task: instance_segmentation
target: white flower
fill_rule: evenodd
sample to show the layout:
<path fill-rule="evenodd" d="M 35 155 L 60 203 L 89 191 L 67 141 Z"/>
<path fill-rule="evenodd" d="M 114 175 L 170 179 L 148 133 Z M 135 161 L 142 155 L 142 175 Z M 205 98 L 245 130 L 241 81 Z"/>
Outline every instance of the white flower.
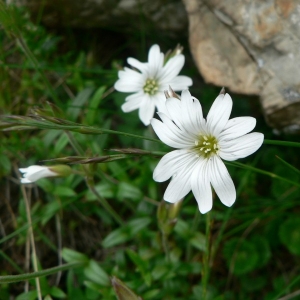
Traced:
<path fill-rule="evenodd" d="M 133 58 L 128 58 L 126 62 L 138 70 L 134 70 L 126 67 L 118 73 L 119 79 L 114 86 L 117 91 L 123 92 L 134 93 L 126 98 L 126 102 L 122 106 L 122 110 L 125 112 L 130 112 L 139 108 L 139 116 L 141 120 L 145 125 L 149 125 L 150 121 L 154 114 L 155 106 L 158 108 L 158 111 L 165 111 L 165 100 L 164 91 L 171 85 L 174 91 L 180 91 L 187 88 L 192 85 L 192 80 L 186 76 L 177 76 L 184 65 L 185 58 L 182 54 L 178 54 L 169 59 L 164 66 L 164 54 L 160 52 L 160 49 L 158 45 L 153 45 L 149 51 L 147 63 L 143 63 Z"/>
<path fill-rule="evenodd" d="M 42 178 L 49 177 L 67 176 L 71 173 L 71 169 L 69 166 L 63 165 L 58 165 L 49 167 L 36 165 L 32 165 L 27 168 L 19 168 L 19 172 L 23 173 L 23 178 L 21 178 L 21 183 L 31 183 L 36 181 Z"/>
<path fill-rule="evenodd" d="M 158 113 L 162 121 L 152 118 L 151 123 L 155 132 L 162 141 L 171 147 L 180 149 L 168 153 L 162 157 L 154 171 L 153 177 L 155 181 L 162 182 L 172 178 L 164 194 L 164 199 L 169 202 L 174 203 L 186 196 L 191 189 L 198 203 L 200 213 L 206 213 L 212 209 L 212 186 L 223 204 L 229 207 L 236 201 L 236 191 L 232 180 L 221 158 L 228 161 L 232 161 L 246 157 L 256 151 L 263 143 L 263 133 L 249 133 L 256 126 L 256 120 L 251 117 L 239 117 L 228 120 L 232 109 L 232 100 L 229 95 L 220 94 L 213 103 L 206 120 L 203 118 L 202 109 L 199 101 L 190 95 L 189 90 L 183 90 L 181 100 L 174 98 L 166 99 L 166 107 L 169 117 L 163 113 Z"/>

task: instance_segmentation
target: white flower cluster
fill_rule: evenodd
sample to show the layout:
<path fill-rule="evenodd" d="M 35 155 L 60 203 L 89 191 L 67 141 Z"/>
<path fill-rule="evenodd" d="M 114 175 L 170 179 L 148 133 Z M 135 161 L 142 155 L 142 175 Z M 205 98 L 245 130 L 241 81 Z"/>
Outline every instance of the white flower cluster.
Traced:
<path fill-rule="evenodd" d="M 255 152 L 263 143 L 263 133 L 249 133 L 256 126 L 256 120 L 251 117 L 241 117 L 229 119 L 233 105 L 231 97 L 227 94 L 221 92 L 214 102 L 205 120 L 203 116 L 201 104 L 196 98 L 192 97 L 187 88 L 192 85 L 192 80 L 186 76 L 178 76 L 185 60 L 183 55 L 176 51 L 167 59 L 156 44 L 149 49 L 148 62 L 143 63 L 133 58 L 128 58 L 128 62 L 134 69 L 126 68 L 118 73 L 119 78 L 115 85 L 116 90 L 133 94 L 127 97 L 122 107 L 123 112 L 128 112 L 138 109 L 141 121 L 146 125 L 151 124 L 158 137 L 167 145 L 177 149 L 163 156 L 154 171 L 153 177 L 155 181 L 162 182 L 172 178 L 164 194 L 164 199 L 169 202 L 174 203 L 179 201 L 192 191 L 197 201 L 201 213 L 205 213 L 211 210 L 213 201 L 211 186 L 223 204 L 230 207 L 236 201 L 236 192 L 234 184 L 222 160 L 233 161 L 247 156 Z M 20 170 L 23 174 L 22 183 L 30 183 L 44 177 L 67 176 L 71 171 L 69 167 L 57 166 L 51 167 L 32 166 Z M 152 118 L 156 107 L 161 120 Z M 183 91 L 180 98 L 172 91 Z M 170 85 L 173 90 L 167 91 Z M 171 98 L 166 99 L 166 95 Z"/>

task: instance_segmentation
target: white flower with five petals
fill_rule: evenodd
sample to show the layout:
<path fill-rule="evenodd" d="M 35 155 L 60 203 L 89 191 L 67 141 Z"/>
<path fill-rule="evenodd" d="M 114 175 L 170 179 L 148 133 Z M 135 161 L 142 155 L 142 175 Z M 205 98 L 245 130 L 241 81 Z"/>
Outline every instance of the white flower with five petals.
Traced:
<path fill-rule="evenodd" d="M 178 76 L 178 75 L 184 64 L 185 59 L 182 54 L 177 54 L 170 58 L 164 65 L 164 54 L 160 52 L 160 49 L 158 45 L 153 45 L 149 51 L 147 63 L 143 63 L 133 58 L 128 58 L 127 61 L 131 66 L 138 70 L 131 69 L 126 67 L 118 73 L 119 78 L 114 86 L 116 90 L 121 92 L 134 93 L 126 98 L 126 102 L 122 106 L 122 110 L 127 113 L 137 109 L 139 109 L 139 118 L 145 125 L 149 125 L 154 113 L 156 106 L 158 111 L 165 112 L 165 101 L 164 91 L 171 85 L 174 91 L 180 91 L 187 88 L 192 85 L 192 79 L 186 76 Z"/>
<path fill-rule="evenodd" d="M 162 122 L 152 118 L 151 123 L 155 132 L 162 141 L 169 146 L 177 149 L 163 156 L 154 170 L 153 179 L 158 182 L 162 182 L 172 178 L 164 194 L 164 200 L 174 203 L 186 196 L 191 189 L 198 203 L 200 213 L 206 213 L 212 209 L 212 186 L 222 203 L 228 207 L 232 206 L 236 199 L 236 192 L 234 184 L 222 160 L 232 161 L 246 157 L 258 150 L 263 142 L 263 133 L 248 133 L 256 126 L 256 120 L 251 117 L 240 117 L 229 119 L 232 108 L 232 98 L 227 94 L 220 94 L 214 102 L 207 116 L 207 120 L 203 119 L 202 109 L 199 101 L 190 95 L 189 90 L 183 90 L 181 100 L 174 98 L 166 99 L 166 108 L 168 115 L 158 112 Z"/>

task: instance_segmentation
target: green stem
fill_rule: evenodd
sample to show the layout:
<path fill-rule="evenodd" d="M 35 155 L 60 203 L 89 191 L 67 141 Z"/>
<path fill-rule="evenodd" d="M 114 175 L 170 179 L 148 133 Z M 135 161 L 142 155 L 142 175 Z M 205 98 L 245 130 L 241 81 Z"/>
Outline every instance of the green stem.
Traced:
<path fill-rule="evenodd" d="M 259 173 L 266 175 L 275 179 L 281 180 L 289 183 L 298 187 L 300 187 L 300 183 L 292 181 L 283 177 L 279 176 L 276 174 L 266 171 L 250 166 L 241 163 L 235 162 L 225 162 L 226 165 L 230 165 L 234 166 L 251 170 L 256 172 Z"/>
<path fill-rule="evenodd" d="M 37 256 L 36 252 L 34 236 L 32 223 L 30 207 L 29 200 L 27 196 L 26 190 L 23 184 L 21 187 L 21 188 L 24 199 L 26 210 L 27 220 L 29 225 L 28 232 L 29 237 L 32 250 L 32 254 L 33 268 L 35 272 L 38 272 L 38 267 Z M 39 278 L 35 278 L 37 294 L 39 300 L 42 300 L 42 296 L 40 283 Z"/>
<path fill-rule="evenodd" d="M 90 178 L 89 171 L 87 166 L 83 165 L 83 169 L 85 173 L 86 177 L 86 181 L 87 185 L 91 192 L 95 195 L 97 199 L 100 203 L 119 225 L 124 225 L 124 223 L 122 219 L 121 218 L 109 204 L 106 200 L 105 198 L 101 197 L 97 191 L 94 186 L 93 180 L 90 180 Z M 65 132 L 67 135 L 71 145 L 77 154 L 82 156 L 84 153 L 82 149 L 76 140 L 70 132 L 66 131 Z"/>
<path fill-rule="evenodd" d="M 269 140 L 265 139 L 263 143 L 265 144 L 274 145 L 284 146 L 291 147 L 300 147 L 300 143 L 296 142 L 283 141 L 273 140 Z"/>
<path fill-rule="evenodd" d="M 167 262 L 170 263 L 170 255 L 168 243 L 168 238 L 167 236 L 163 231 L 162 229 L 162 242 L 164 250 L 166 257 Z"/>
<path fill-rule="evenodd" d="M 202 281 L 202 297 L 201 299 L 205 300 L 206 298 L 207 291 L 207 287 L 209 279 L 210 272 L 209 271 L 210 244 L 210 240 L 211 222 L 210 215 L 209 211 L 206 215 L 206 248 L 203 259 Z"/>
<path fill-rule="evenodd" d="M 27 118 L 22 116 L 12 116 L 14 117 L 9 117 L 10 121 L 12 119 L 15 126 L 29 126 L 30 128 L 35 127 L 41 129 L 47 129 L 62 130 L 67 131 L 78 132 L 82 134 L 107 134 L 122 135 L 127 137 L 131 137 L 139 139 L 146 140 L 163 144 L 160 140 L 146 137 L 128 133 L 117 131 L 89 126 L 80 124 L 72 123 L 72 125 L 67 125 L 54 123 L 50 121 L 41 120 L 37 121 L 33 121 L 31 118 Z M 12 127 L 8 129 L 12 130 Z M 64 120 L 58 120 L 61 121 L 66 121 Z"/>
<path fill-rule="evenodd" d="M 82 262 L 77 262 L 75 263 L 71 263 L 51 268 L 36 272 L 23 274 L 18 275 L 14 275 L 0 276 L 0 284 L 7 283 L 11 283 L 15 282 L 24 281 L 53 274 L 57 273 L 57 272 L 66 270 L 77 267 L 82 266 L 86 263 Z"/>

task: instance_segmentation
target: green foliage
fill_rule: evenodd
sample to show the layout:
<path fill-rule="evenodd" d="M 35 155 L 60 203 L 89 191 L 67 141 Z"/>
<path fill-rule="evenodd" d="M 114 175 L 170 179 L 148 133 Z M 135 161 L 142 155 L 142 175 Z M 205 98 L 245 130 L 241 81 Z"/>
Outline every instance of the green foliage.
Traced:
<path fill-rule="evenodd" d="M 281 224 L 279 231 L 279 236 L 281 241 L 287 248 L 291 253 L 296 255 L 300 255 L 300 233 L 299 229 L 300 227 L 300 220 L 297 216 L 293 216 L 285 221 L 285 222 Z"/>

